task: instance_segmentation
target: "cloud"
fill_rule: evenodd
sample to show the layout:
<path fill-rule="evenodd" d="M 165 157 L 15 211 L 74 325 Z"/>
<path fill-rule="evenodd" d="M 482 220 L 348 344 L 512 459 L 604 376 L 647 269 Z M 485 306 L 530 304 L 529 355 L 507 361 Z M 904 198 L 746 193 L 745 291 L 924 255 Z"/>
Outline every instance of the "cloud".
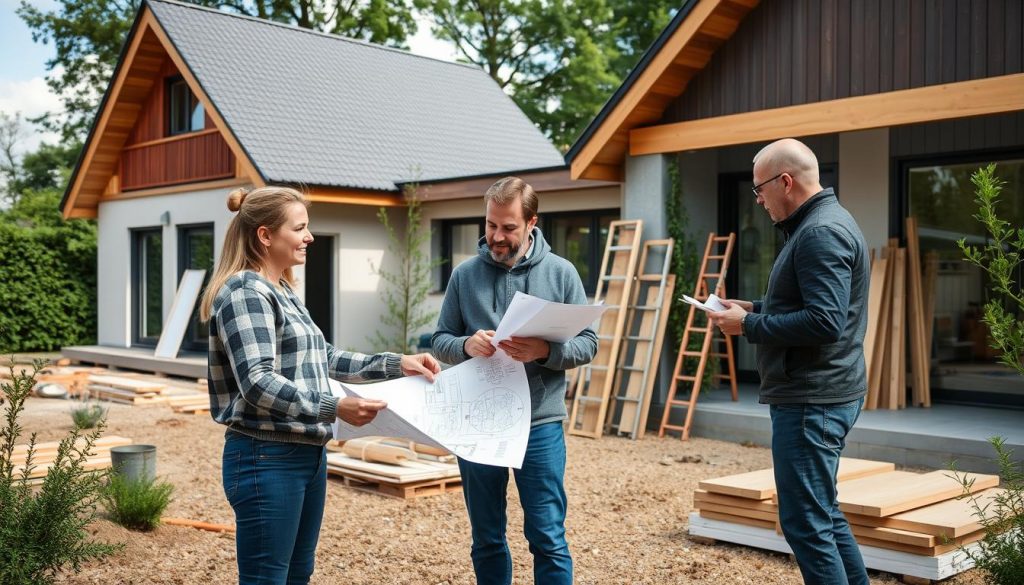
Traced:
<path fill-rule="evenodd" d="M 0 111 L 12 116 L 20 112 L 23 120 L 36 117 L 48 113 L 59 113 L 63 109 L 59 97 L 52 93 L 42 76 L 24 80 L 10 80 L 0 79 Z M 30 123 L 25 122 L 26 136 L 19 149 L 22 152 L 35 150 L 43 140 L 54 144 L 60 137 L 56 133 L 46 132 Z"/>

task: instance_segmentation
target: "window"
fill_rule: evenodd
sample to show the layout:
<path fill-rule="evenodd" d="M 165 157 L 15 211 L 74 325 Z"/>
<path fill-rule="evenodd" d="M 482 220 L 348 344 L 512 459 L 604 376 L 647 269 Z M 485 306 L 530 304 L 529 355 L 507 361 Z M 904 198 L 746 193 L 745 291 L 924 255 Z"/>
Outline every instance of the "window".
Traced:
<path fill-rule="evenodd" d="M 132 327 L 134 344 L 152 346 L 156 345 L 162 330 L 162 233 L 160 228 L 137 230 L 132 232 Z"/>
<path fill-rule="evenodd" d="M 584 285 L 587 295 L 595 295 L 597 283 L 610 223 L 619 218 L 619 211 L 615 209 L 541 214 L 542 229 L 554 253 L 570 261 L 576 268 Z"/>
<path fill-rule="evenodd" d="M 479 239 L 484 236 L 484 222 L 482 218 L 465 218 L 463 219 L 446 220 L 442 222 L 442 257 L 445 261 L 441 268 L 441 291 L 446 288 L 454 267 L 466 260 L 476 255 Z"/>
<path fill-rule="evenodd" d="M 178 265 L 178 283 L 186 269 L 201 269 L 206 270 L 203 285 L 201 289 L 182 343 L 181 349 L 195 351 L 203 351 L 207 350 L 209 331 L 208 324 L 201 321 L 199 317 L 200 301 L 206 286 L 211 278 L 214 266 L 214 228 L 212 224 L 189 226 L 179 226 L 178 233 L 179 260 Z"/>
<path fill-rule="evenodd" d="M 934 396 L 940 400 L 977 404 L 1019 405 L 1024 403 L 1024 382 L 1009 369 L 996 361 L 998 353 L 990 345 L 988 328 L 982 321 L 984 304 L 992 298 L 992 283 L 981 269 L 964 261 L 956 242 L 962 238 L 969 244 L 984 245 L 988 239 L 984 226 L 972 217 L 978 212 L 971 174 L 991 162 L 997 163 L 996 176 L 1005 182 L 996 207 L 998 216 L 1012 226 L 1024 226 L 1024 153 L 996 157 L 991 155 L 902 161 L 900 174 L 907 214 L 917 219 L 923 269 L 935 271 L 932 358 L 933 364 L 931 382 Z M 1024 277 L 1019 270 L 1015 276 L 1019 287 Z"/>
<path fill-rule="evenodd" d="M 202 130 L 205 126 L 205 113 L 203 105 L 192 92 L 184 80 L 180 77 L 169 79 L 167 88 L 168 104 L 168 135 L 174 135 Z"/>

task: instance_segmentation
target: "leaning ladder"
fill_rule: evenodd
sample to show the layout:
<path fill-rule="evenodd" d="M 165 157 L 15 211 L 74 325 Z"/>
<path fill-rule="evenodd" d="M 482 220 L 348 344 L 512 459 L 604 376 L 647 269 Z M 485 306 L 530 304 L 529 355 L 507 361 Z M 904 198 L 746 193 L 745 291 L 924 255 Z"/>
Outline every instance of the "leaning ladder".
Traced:
<path fill-rule="evenodd" d="M 592 361 L 577 370 L 576 385 L 568 430 L 570 434 L 597 438 L 601 437 L 614 378 L 614 373 L 627 312 L 626 308 L 633 282 L 633 277 L 638 260 L 642 227 L 642 220 L 621 220 L 611 222 L 594 302 L 605 302 L 609 308 L 602 314 L 597 331 L 598 341 L 597 353 Z"/>
<path fill-rule="evenodd" d="M 738 400 L 733 346 L 729 336 L 723 335 L 719 341 L 725 345 L 725 351 L 712 351 L 713 339 L 716 335 L 716 329 L 703 310 L 690 305 L 669 392 L 667 397 L 658 436 L 663 437 L 668 429 L 681 431 L 681 440 L 688 440 L 694 413 L 709 357 L 726 360 L 727 372 L 713 375 L 717 380 L 726 379 L 730 382 L 733 402 Z M 720 297 L 725 298 L 724 282 L 735 241 L 735 234 L 731 233 L 726 237 L 718 237 L 712 232 L 708 238 L 694 294 L 695 299 L 705 301 L 712 291 Z M 671 425 L 669 421 L 674 407 L 686 408 L 686 413 L 683 425 Z M 689 398 L 683 399 L 677 398 L 679 382 L 691 383 Z M 691 334 L 702 339 L 700 351 L 689 350 Z M 688 358 L 697 359 L 696 370 L 691 374 L 685 373 Z"/>
<path fill-rule="evenodd" d="M 649 240 L 644 243 L 627 313 L 626 327 L 615 375 L 614 403 L 609 406 L 606 433 L 614 429 L 617 435 L 628 435 L 632 440 L 642 436 L 641 430 L 646 421 L 651 389 L 656 376 L 663 338 L 664 328 L 674 286 L 674 277 L 670 272 L 674 241 L 670 238 L 661 240 Z M 663 258 L 656 271 L 646 272 L 649 260 L 653 257 Z"/>

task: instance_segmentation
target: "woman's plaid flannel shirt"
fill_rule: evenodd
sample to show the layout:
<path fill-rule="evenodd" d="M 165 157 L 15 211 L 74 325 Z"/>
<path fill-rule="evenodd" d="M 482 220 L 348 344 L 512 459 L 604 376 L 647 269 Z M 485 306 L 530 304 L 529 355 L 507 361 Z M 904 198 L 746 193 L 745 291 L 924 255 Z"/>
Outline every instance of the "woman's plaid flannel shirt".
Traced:
<path fill-rule="evenodd" d="M 209 354 L 209 384 L 212 418 L 234 430 L 257 439 L 321 445 L 330 440 L 338 398 L 330 394 L 327 376 L 344 381 L 379 380 L 401 376 L 400 355 L 392 353 L 369 355 L 338 350 L 328 343 L 299 299 L 285 283 L 279 289 L 255 272 L 243 271 L 231 277 L 216 296 L 210 321 Z"/>

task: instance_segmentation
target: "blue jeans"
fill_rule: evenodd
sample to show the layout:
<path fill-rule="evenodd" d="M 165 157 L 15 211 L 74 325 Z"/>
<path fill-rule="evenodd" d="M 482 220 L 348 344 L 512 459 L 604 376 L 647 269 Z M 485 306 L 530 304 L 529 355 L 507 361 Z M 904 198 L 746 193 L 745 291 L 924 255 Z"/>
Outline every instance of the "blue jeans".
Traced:
<path fill-rule="evenodd" d="M 534 559 L 534 582 L 543 585 L 571 584 L 573 580 L 572 561 L 565 535 L 564 521 L 567 507 L 564 479 L 566 457 L 564 436 L 561 421 L 536 426 L 531 429 L 522 469 L 513 471 L 524 515 L 524 532 Z M 478 585 L 510 585 L 512 581 L 512 560 L 506 538 L 506 505 L 508 478 L 508 468 L 472 463 L 459 458 L 459 464 L 463 485 L 463 491 L 472 530 L 472 545 L 471 556 Z"/>
<path fill-rule="evenodd" d="M 326 453 L 322 446 L 262 441 L 229 430 L 226 435 L 222 472 L 224 490 L 236 516 L 236 546 L 240 585 L 288 585 L 308 583 L 314 569 L 314 557 L 324 510 L 326 491 Z"/>
<path fill-rule="evenodd" d="M 869 581 L 862 557 L 848 523 L 838 507 L 836 485 L 839 460 L 847 436 L 859 415 L 863 399 L 850 402 L 824 405 L 810 404 L 779 404 L 770 406 L 772 429 L 772 453 L 781 527 L 799 565 L 806 585 L 868 585 Z"/>

